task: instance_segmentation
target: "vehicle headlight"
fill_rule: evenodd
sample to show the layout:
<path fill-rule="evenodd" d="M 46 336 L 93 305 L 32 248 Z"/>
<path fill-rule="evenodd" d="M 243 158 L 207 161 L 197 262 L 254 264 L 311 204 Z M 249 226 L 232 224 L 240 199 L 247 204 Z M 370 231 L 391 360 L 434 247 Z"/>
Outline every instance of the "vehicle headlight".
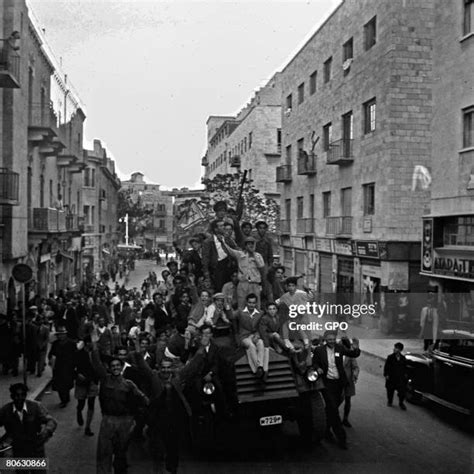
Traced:
<path fill-rule="evenodd" d="M 212 395 L 215 391 L 215 385 L 211 382 L 209 382 L 204 384 L 203 389 L 204 394 L 208 395 L 208 396 Z"/>
<path fill-rule="evenodd" d="M 317 381 L 317 380 L 319 376 L 316 370 L 310 369 L 307 373 L 306 375 L 307 379 L 309 382 L 313 382 Z"/>

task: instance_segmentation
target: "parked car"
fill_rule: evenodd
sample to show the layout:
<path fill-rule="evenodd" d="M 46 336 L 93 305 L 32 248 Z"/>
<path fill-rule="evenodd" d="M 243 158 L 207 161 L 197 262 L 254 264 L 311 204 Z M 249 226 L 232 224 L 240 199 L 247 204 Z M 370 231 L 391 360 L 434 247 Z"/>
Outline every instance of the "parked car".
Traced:
<path fill-rule="evenodd" d="M 472 428 L 474 424 L 474 334 L 467 331 L 449 329 L 442 331 L 441 338 L 435 349 L 430 352 L 422 354 L 407 353 L 408 389 L 407 397 L 408 401 L 415 402 L 426 399 L 465 415 Z"/>

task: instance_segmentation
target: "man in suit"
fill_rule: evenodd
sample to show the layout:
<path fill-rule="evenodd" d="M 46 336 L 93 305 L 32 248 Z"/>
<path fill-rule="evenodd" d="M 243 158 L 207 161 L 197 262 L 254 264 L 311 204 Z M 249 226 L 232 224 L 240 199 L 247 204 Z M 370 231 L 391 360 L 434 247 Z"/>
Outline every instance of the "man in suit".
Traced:
<path fill-rule="evenodd" d="M 210 281 L 215 292 L 221 292 L 223 285 L 231 279 L 231 272 L 230 258 L 224 249 L 219 236 L 223 236 L 224 228 L 224 220 L 216 220 L 211 223 L 212 235 L 203 242 L 202 255 L 203 273 L 206 280 Z"/>
<path fill-rule="evenodd" d="M 394 346 L 393 353 L 387 357 L 384 367 L 384 376 L 386 380 L 387 400 L 387 406 L 391 407 L 393 402 L 393 398 L 395 390 L 397 391 L 399 400 L 399 405 L 402 410 L 406 410 L 406 405 L 403 403 L 406 395 L 406 383 L 407 379 L 406 360 L 405 356 L 402 353 L 404 346 L 401 342 L 397 342 Z"/>
<path fill-rule="evenodd" d="M 197 237 L 193 237 L 188 241 L 192 249 L 184 253 L 182 260 L 183 265 L 186 265 L 190 273 L 194 274 L 196 278 L 201 277 L 203 273 L 202 266 L 202 243 Z"/>
<path fill-rule="evenodd" d="M 163 329 L 169 328 L 173 321 L 171 308 L 169 303 L 165 303 L 163 299 L 163 295 L 157 292 L 153 295 L 154 311 L 154 327 L 157 332 Z"/>
<path fill-rule="evenodd" d="M 325 344 L 317 347 L 314 352 L 312 362 L 313 367 L 318 373 L 322 377 L 325 387 L 322 392 L 326 406 L 327 428 L 326 439 L 329 441 L 335 441 L 330 430 L 332 429 L 338 441 L 339 446 L 343 449 L 347 449 L 346 434 L 340 418 L 338 409 L 343 399 L 343 391 L 348 382 L 343 363 L 343 356 L 358 358 L 360 354 L 358 339 L 354 338 L 350 350 L 341 344 L 336 343 L 336 331 L 326 331 L 324 334 Z"/>
<path fill-rule="evenodd" d="M 46 458 L 44 445 L 52 436 L 57 426 L 56 420 L 50 416 L 45 407 L 41 404 L 35 401 L 26 400 L 27 392 L 27 387 L 20 382 L 10 386 L 10 395 L 13 401 L 3 406 L 0 410 L 0 426 L 5 427 L 6 437 L 12 440 L 13 458 Z M 25 470 L 24 473 L 30 473 L 46 472 L 46 470 Z"/>

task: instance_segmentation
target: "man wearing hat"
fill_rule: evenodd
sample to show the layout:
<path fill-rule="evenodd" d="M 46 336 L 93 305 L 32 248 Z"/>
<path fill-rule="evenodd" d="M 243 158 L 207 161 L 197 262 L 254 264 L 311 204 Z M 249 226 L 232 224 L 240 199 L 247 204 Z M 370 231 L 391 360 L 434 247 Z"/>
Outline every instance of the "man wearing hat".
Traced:
<path fill-rule="evenodd" d="M 74 375 L 76 344 L 67 337 L 67 332 L 65 326 L 58 326 L 55 334 L 57 339 L 53 342 L 48 356 L 49 364 L 52 368 L 53 376 L 52 385 L 52 389 L 58 393 L 60 400 L 60 408 L 64 408 L 70 401 L 70 390 L 74 384 Z"/>
<path fill-rule="evenodd" d="M 261 255 L 255 251 L 256 240 L 252 237 L 248 237 L 244 239 L 244 251 L 232 249 L 227 245 L 221 236 L 222 244 L 226 252 L 237 260 L 239 271 L 239 283 L 237 288 L 238 308 L 245 308 L 247 295 L 252 293 L 257 295 L 257 306 L 260 307 L 260 298 L 262 278 L 262 273 L 265 267 L 264 261 Z"/>

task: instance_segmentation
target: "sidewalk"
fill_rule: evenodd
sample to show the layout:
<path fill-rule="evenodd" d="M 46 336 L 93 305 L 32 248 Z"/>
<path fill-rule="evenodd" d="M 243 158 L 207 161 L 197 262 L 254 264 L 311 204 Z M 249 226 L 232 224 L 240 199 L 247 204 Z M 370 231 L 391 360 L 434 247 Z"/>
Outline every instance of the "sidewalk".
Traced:
<path fill-rule="evenodd" d="M 370 327 L 366 324 L 362 323 L 363 324 L 356 323 L 355 320 L 349 322 L 349 328 L 347 332 L 349 337 L 355 337 L 359 339 L 362 352 L 384 360 L 385 360 L 387 356 L 393 352 L 393 347 L 396 342 L 400 342 L 404 344 L 404 353 L 411 352 L 423 352 L 423 340 L 413 338 L 411 339 L 403 339 L 397 336 L 384 334 L 378 327 Z"/>
<path fill-rule="evenodd" d="M 40 378 L 33 374 L 27 374 L 27 383 L 29 390 L 28 395 L 28 399 L 34 400 L 40 396 L 50 382 L 52 377 L 51 369 L 48 365 Z M 11 401 L 9 389 L 10 385 L 16 383 L 23 383 L 23 369 L 22 360 L 20 357 L 19 370 L 19 374 L 15 377 L 11 375 L 0 375 L 0 407 Z"/>

